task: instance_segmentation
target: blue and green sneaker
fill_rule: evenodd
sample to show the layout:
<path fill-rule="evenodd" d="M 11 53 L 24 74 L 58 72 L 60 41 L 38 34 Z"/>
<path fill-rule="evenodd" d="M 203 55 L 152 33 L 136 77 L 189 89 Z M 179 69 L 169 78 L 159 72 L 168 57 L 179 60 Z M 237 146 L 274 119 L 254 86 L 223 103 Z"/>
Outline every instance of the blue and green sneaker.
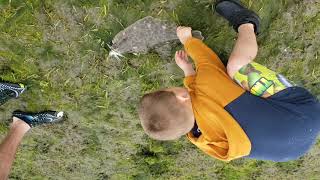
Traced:
<path fill-rule="evenodd" d="M 23 84 L 16 84 L 0 82 L 0 105 L 1 105 L 8 101 L 9 99 L 16 98 L 21 94 L 23 93 L 26 88 Z"/>
<path fill-rule="evenodd" d="M 30 127 L 34 127 L 39 125 L 56 123 L 59 122 L 63 121 L 65 118 L 65 113 L 61 111 L 45 111 L 37 113 L 31 113 L 19 111 L 14 111 L 12 115 L 17 118 L 18 118 L 27 123 Z"/>

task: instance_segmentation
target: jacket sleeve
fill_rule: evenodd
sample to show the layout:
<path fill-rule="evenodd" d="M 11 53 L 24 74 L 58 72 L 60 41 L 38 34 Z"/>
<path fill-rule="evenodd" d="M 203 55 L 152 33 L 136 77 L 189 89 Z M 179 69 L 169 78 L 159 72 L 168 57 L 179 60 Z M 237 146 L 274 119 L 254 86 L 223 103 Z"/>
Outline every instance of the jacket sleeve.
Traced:
<path fill-rule="evenodd" d="M 199 66 L 199 65 L 205 63 L 217 66 L 217 68 L 222 69 L 220 70 L 226 71 L 226 69 L 225 67 L 217 55 L 206 45 L 200 40 L 195 38 L 191 38 L 187 40 L 184 46 L 187 53 L 193 60 L 195 62 L 196 68 L 197 70 Z"/>
<path fill-rule="evenodd" d="M 195 86 L 194 82 L 196 77 L 196 75 L 191 75 L 193 76 L 188 76 L 184 78 L 184 86 L 190 91 L 194 91 L 194 87 L 195 89 L 194 84 Z"/>

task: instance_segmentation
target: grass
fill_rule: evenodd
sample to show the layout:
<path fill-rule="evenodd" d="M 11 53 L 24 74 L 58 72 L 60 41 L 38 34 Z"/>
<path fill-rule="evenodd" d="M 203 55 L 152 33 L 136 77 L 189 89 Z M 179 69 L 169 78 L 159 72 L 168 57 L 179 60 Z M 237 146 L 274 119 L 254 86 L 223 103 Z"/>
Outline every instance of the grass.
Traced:
<path fill-rule="evenodd" d="M 211 0 L 167 0 L 163 1 L 147 0 L 95 0 L 91 1 L 33 0 L 0 0 L 0 78 L 5 81 L 25 83 L 29 88 L 19 99 L 11 101 L 1 107 L 0 136 L 4 137 L 11 114 L 16 109 L 32 111 L 39 111 L 49 109 L 68 111 L 69 119 L 62 124 L 33 129 L 25 138 L 17 154 L 10 179 L 272 179 L 319 179 L 319 157 L 320 148 L 319 143 L 304 157 L 296 161 L 285 163 L 276 163 L 242 159 L 227 163 L 218 162 L 199 151 L 184 138 L 174 142 L 157 142 L 149 139 L 143 132 L 136 113 L 136 104 L 143 93 L 165 86 L 181 85 L 182 74 L 171 59 L 161 60 L 157 54 L 134 56 L 118 61 L 107 58 L 108 52 L 106 46 L 119 31 L 139 19 L 148 15 L 174 21 L 178 24 L 188 25 L 203 32 L 206 37 L 205 42 L 212 48 L 226 61 L 233 45 L 236 35 L 224 20 L 211 12 Z M 262 32 L 259 38 L 260 51 L 257 61 L 282 73 L 300 85 L 304 86 L 320 98 L 320 62 L 318 58 L 319 50 L 319 4 L 307 1 L 271 0 L 245 0 L 244 3 L 259 13 L 262 18 Z"/>

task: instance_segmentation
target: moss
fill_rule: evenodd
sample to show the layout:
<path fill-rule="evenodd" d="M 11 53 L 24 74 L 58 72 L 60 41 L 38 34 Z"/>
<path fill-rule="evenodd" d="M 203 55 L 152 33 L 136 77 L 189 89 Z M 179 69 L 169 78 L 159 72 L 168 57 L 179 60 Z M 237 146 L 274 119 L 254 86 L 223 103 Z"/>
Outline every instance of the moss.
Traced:
<path fill-rule="evenodd" d="M 139 99 L 144 93 L 165 87 L 182 85 L 182 72 L 175 65 L 172 59 L 162 60 L 154 53 L 138 56 L 128 55 L 121 60 L 108 59 L 108 46 L 115 34 L 138 19 L 148 15 L 170 20 L 182 25 L 189 25 L 196 29 L 203 31 L 206 43 L 217 52 L 222 59 L 226 62 L 231 51 L 236 34 L 226 21 L 211 11 L 211 4 L 216 1 L 180 0 L 157 1 L 153 0 L 114 0 L 76 1 L 30 0 L 0 1 L 0 78 L 7 81 L 22 82 L 28 86 L 28 90 L 19 98 L 11 101 L 1 108 L 2 117 L 0 125 L 0 133 L 2 138 L 7 130 L 7 121 L 15 109 L 35 111 L 50 109 L 64 110 L 69 113 L 69 118 L 65 123 L 54 126 L 33 129 L 24 140 L 18 152 L 10 179 L 166 179 L 319 179 L 318 170 L 319 143 L 301 160 L 285 163 L 262 162 L 251 160 L 239 160 L 228 164 L 217 161 L 204 154 L 185 139 L 175 142 L 157 142 L 146 138 L 139 123 L 136 108 Z M 320 98 L 318 46 L 319 16 L 317 5 L 306 1 L 272 0 L 242 1 L 260 14 L 262 21 L 262 30 L 259 40 L 260 49 L 257 61 L 262 63 L 304 86 Z"/>

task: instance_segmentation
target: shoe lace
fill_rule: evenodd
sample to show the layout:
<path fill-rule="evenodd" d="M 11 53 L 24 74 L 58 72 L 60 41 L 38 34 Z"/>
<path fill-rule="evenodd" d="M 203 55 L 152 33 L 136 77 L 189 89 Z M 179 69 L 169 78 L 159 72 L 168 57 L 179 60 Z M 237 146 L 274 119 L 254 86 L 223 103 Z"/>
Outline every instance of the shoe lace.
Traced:
<path fill-rule="evenodd" d="M 54 119 L 55 118 L 51 115 L 46 113 L 41 113 L 33 115 L 33 117 L 32 124 L 34 125 L 38 125 L 48 122 L 52 122 Z"/>

